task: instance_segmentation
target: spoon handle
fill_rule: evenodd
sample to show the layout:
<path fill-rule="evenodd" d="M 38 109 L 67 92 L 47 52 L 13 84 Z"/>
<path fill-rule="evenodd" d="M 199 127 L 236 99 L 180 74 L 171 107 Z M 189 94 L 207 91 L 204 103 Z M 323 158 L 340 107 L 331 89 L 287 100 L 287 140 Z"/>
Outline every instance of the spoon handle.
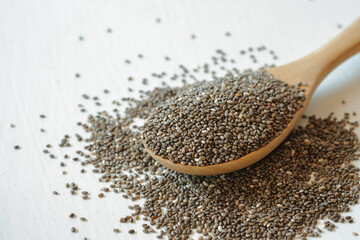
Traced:
<path fill-rule="evenodd" d="M 336 67 L 350 57 L 360 51 L 360 17 L 338 35 L 330 41 L 312 53 L 300 59 L 290 63 L 279 67 L 275 67 L 278 79 L 287 79 L 290 83 L 295 84 L 300 81 L 308 84 L 309 88 L 308 88 L 310 96 L 322 80 Z M 279 76 L 283 74 L 285 76 Z"/>

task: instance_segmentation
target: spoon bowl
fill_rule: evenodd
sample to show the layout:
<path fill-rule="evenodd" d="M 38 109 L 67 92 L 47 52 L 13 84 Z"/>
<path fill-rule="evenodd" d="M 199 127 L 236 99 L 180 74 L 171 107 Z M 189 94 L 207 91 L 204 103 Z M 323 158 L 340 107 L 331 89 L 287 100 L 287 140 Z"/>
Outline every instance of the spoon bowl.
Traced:
<path fill-rule="evenodd" d="M 314 92 L 322 80 L 336 67 L 350 57 L 360 51 L 360 18 L 359 18 L 332 40 L 317 50 L 306 56 L 298 60 L 282 66 L 270 68 L 265 70 L 274 77 L 290 85 L 294 85 L 300 82 L 305 84 L 303 87 L 306 98 L 302 106 L 295 114 L 292 120 L 288 123 L 286 128 L 282 132 L 282 133 L 273 139 L 264 146 L 240 158 L 226 162 L 213 165 L 201 166 L 195 166 L 176 163 L 157 155 L 149 148 L 148 148 L 143 140 L 144 147 L 151 156 L 162 165 L 178 172 L 194 175 L 215 175 L 224 174 L 236 171 L 251 165 L 262 159 L 283 142 L 293 129 L 303 114 Z"/>

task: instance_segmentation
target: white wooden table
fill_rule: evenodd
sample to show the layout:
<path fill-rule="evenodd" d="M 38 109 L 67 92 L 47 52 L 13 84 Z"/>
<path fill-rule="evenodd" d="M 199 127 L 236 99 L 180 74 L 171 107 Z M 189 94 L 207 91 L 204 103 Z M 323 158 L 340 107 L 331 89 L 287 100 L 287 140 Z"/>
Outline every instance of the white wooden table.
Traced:
<path fill-rule="evenodd" d="M 81 239 L 85 236 L 91 239 L 149 239 L 148 235 L 144 236 L 139 225 L 119 225 L 119 218 L 129 212 L 126 201 L 118 195 L 109 194 L 103 199 L 93 197 L 89 202 L 70 195 L 64 183 L 74 181 L 94 195 L 103 187 L 88 167 L 88 174 L 80 174 L 81 165 L 70 161 L 66 169 L 68 175 L 62 176 L 58 160 L 50 160 L 42 152 L 47 142 L 56 145 L 65 133 L 73 134 L 79 130 L 74 124 L 80 119 L 85 120 L 87 114 L 80 113 L 77 104 L 84 102 L 81 93 L 99 96 L 104 102 L 129 95 L 127 88 L 141 89 L 140 81 L 128 82 L 127 77 L 131 75 L 136 79 L 147 77 L 150 73 L 164 70 L 171 72 L 181 63 L 194 67 L 210 58 L 216 48 L 221 48 L 236 55 L 242 48 L 264 44 L 275 50 L 279 58 L 277 64 L 286 63 L 314 50 L 339 32 L 338 24 L 345 26 L 359 16 L 360 0 L 339 1 L 333 0 L 255 1 L 225 0 L 221 1 L 209 0 L 156 1 L 142 0 L 135 1 L 113 0 L 7 0 L 1 0 L 0 5 L 0 203 L 0 239 L 8 240 L 17 239 Z M 306 114 L 325 116 L 334 111 L 338 117 L 345 112 L 360 111 L 360 55 L 358 54 L 334 71 L 321 85 L 311 102 Z M 355 206 L 351 214 L 357 221 L 353 224 L 339 224 L 336 232 L 325 233 L 322 239 L 360 239 L 351 234 L 355 231 L 360 232 L 360 206 Z M 90 219 L 85 223 L 67 216 L 72 212 Z M 125 234 L 132 226 L 140 233 L 133 235 Z M 75 235 L 69 231 L 72 225 L 80 230 Z M 54 153 L 60 157 L 65 153 L 54 147 Z M 116 226 L 124 233 L 117 234 L 111 232 Z M 111 92 L 110 96 L 103 95 L 102 90 L 108 88 Z M 53 196 L 52 190 L 60 191 L 60 196 Z M 141 60 L 136 57 L 140 52 L 146 57 Z M 124 59 L 131 59 L 132 65 L 125 64 Z M 170 62 L 164 61 L 164 56 L 172 57 Z M 247 62 L 239 68 L 252 67 Z M 21 150 L 14 150 L 14 145 L 21 145 Z M 48 118 L 40 119 L 39 114 L 45 114 Z M 80 35 L 84 37 L 83 43 L 77 39 Z M 88 112 L 95 112 L 98 108 L 92 107 Z M 227 31 L 232 33 L 231 37 L 224 36 Z M 14 123 L 17 128 L 10 128 L 9 123 Z M 75 73 L 81 73 L 81 78 L 74 77 Z M 110 34 L 106 32 L 108 28 L 114 31 Z M 195 34 L 197 39 L 191 39 L 191 34 Z M 156 23 L 157 18 L 161 18 L 161 23 Z M 46 133 L 40 132 L 40 128 L 44 128 Z M 159 81 L 149 86 L 159 85 Z M 341 104 L 342 99 L 346 101 L 345 105 Z M 111 110 L 110 105 L 103 106 Z"/>

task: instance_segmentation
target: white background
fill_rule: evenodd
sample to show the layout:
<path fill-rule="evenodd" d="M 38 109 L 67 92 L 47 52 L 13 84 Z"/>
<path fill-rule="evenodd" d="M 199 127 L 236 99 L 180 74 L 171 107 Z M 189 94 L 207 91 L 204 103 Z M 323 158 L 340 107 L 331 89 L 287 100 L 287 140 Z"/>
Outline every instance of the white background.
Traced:
<path fill-rule="evenodd" d="M 65 133 L 72 135 L 79 130 L 74 124 L 80 119 L 85 120 L 87 114 L 80 113 L 77 104 L 84 102 L 81 93 L 99 96 L 102 100 L 107 101 L 129 95 L 126 88 L 140 89 L 142 78 L 153 72 L 166 71 L 171 73 L 181 63 L 194 67 L 209 60 L 215 49 L 221 48 L 237 57 L 240 49 L 264 44 L 275 51 L 279 57 L 278 65 L 294 60 L 312 51 L 341 31 L 337 24 L 345 26 L 359 16 L 360 0 L 338 1 L 333 0 L 255 1 L 224 0 L 180 1 L 163 0 L 159 1 L 85 0 L 0 0 L 0 239 L 81 239 L 85 236 L 91 239 L 150 239 L 148 235 L 129 235 L 126 230 L 133 228 L 141 232 L 141 225 L 119 225 L 119 218 L 129 213 L 128 204 L 120 195 L 110 194 L 100 200 L 96 196 L 102 186 L 88 167 L 88 174 L 80 174 L 80 165 L 69 160 L 66 169 L 69 175 L 63 176 L 59 162 L 67 151 L 52 149 L 59 159 L 50 160 L 41 151 L 48 142 L 55 146 Z M 340 117 L 345 112 L 357 111 L 360 117 L 360 55 L 358 54 L 338 68 L 325 79 L 315 94 L 306 113 L 324 117 L 334 111 Z M 350 214 L 357 220 L 354 224 L 339 224 L 335 232 L 324 234 L 323 239 L 360 239 L 352 235 L 353 230 L 360 233 L 360 207 L 356 206 Z M 79 196 L 71 196 L 63 185 L 74 180 L 81 188 L 92 193 L 92 199 L 86 202 Z M 72 212 L 90 219 L 85 223 L 67 216 Z M 72 225 L 80 230 L 75 235 L 69 231 Z M 101 91 L 106 88 L 111 91 L 111 96 L 105 96 Z M 126 80 L 130 74 L 137 80 L 131 83 Z M 116 226 L 123 232 L 119 234 L 111 232 Z M 254 66 L 245 61 L 239 68 Z M 89 107 L 89 113 L 104 108 Z M 146 57 L 141 60 L 136 57 L 140 52 Z M 129 58 L 133 63 L 129 66 L 123 62 Z M 153 80 L 149 89 L 161 82 Z M 51 195 L 53 190 L 60 192 L 60 196 Z M 18 151 L 13 149 L 14 144 L 23 148 Z M 164 62 L 164 56 L 169 56 L 172 61 Z M 232 37 L 225 37 L 226 31 L 232 32 Z M 45 114 L 48 118 L 40 119 L 39 114 Z M 107 28 L 114 29 L 111 34 L 106 33 Z M 77 39 L 80 35 L 84 37 L 83 43 Z M 17 128 L 10 128 L 9 123 L 14 123 Z M 198 37 L 193 41 L 190 34 L 194 34 Z M 73 77 L 77 72 L 81 74 L 80 78 Z M 43 128 L 48 132 L 40 133 L 39 128 Z M 158 17 L 162 19 L 161 24 L 155 21 Z M 341 104 L 342 99 L 346 101 L 345 105 Z"/>

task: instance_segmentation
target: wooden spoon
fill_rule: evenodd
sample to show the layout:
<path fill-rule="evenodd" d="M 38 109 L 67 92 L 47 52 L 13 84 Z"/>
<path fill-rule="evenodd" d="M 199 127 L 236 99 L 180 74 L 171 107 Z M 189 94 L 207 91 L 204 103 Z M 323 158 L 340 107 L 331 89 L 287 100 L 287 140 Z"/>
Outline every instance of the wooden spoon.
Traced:
<path fill-rule="evenodd" d="M 295 84 L 298 82 L 308 83 L 304 88 L 306 97 L 304 102 L 304 106 L 297 111 L 294 117 L 288 124 L 281 134 L 272 140 L 265 146 L 238 159 L 227 162 L 214 165 L 202 166 L 197 166 L 183 165 L 179 163 L 174 163 L 171 161 L 154 154 L 152 150 L 148 148 L 144 145 L 149 154 L 156 160 L 163 165 L 169 168 L 182 173 L 194 175 L 215 175 L 229 173 L 246 167 L 255 163 L 263 158 L 275 149 L 290 133 L 302 115 L 308 104 L 315 90 L 323 79 L 336 67 L 351 56 L 360 51 L 360 17 L 336 37 L 322 47 L 308 55 L 298 60 L 285 65 L 268 69 L 266 71 L 275 77 L 289 84 Z"/>

